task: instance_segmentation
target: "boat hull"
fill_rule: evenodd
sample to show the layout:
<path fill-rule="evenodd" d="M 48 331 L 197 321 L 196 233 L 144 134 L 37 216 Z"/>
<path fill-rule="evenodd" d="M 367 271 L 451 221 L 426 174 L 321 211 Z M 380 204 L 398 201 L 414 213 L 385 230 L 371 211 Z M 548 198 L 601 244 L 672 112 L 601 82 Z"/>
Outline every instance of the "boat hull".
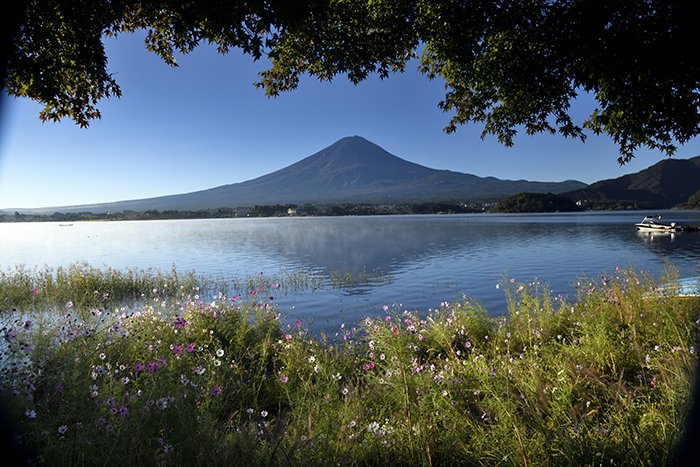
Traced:
<path fill-rule="evenodd" d="M 637 224 L 636 226 L 637 230 L 641 231 L 652 232 L 670 232 L 670 233 L 683 231 L 685 229 L 682 227 L 677 227 L 658 225 L 653 226 L 651 225 L 643 225 Z"/>

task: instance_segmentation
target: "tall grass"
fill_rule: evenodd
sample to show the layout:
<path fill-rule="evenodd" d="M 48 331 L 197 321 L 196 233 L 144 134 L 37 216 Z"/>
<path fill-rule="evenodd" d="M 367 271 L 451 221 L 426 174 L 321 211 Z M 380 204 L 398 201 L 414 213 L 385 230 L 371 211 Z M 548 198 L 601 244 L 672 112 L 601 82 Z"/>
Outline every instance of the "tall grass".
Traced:
<path fill-rule="evenodd" d="M 184 296 L 184 290 L 203 297 L 223 293 L 232 296 L 271 291 L 277 293 L 303 292 L 329 288 L 341 289 L 362 286 L 372 283 L 387 283 L 392 280 L 387 275 L 371 274 L 365 271 L 356 275 L 331 272 L 328 276 L 302 271 L 284 271 L 271 275 L 258 274 L 242 277 L 204 276 L 189 272 L 182 273 L 174 267 L 169 271 L 153 269 L 131 269 L 99 268 L 86 263 L 77 263 L 64 267 L 29 268 L 24 265 L 0 271 L 0 312 L 13 310 L 34 311 L 62 308 L 68 302 L 78 309 L 101 308 L 137 304 L 147 299 L 171 299 Z"/>
<path fill-rule="evenodd" d="M 540 284 L 503 283 L 510 305 L 509 316 L 491 317 L 477 303 L 447 303 L 425 315 L 389 306 L 352 329 L 340 328 L 335 336 L 309 336 L 302 323 L 283 325 L 269 302 L 219 295 L 214 301 L 152 299 L 133 314 L 94 311 L 78 315 L 71 307 L 55 318 L 38 323 L 17 317 L 4 324 L 5 349 L 1 385 L 8 420 L 16 420 L 13 439 L 25 458 L 51 465 L 520 465 L 662 465 L 670 461 L 683 429 L 694 374 L 700 305 L 629 271 L 615 277 L 581 281 L 574 301 L 552 296 Z"/>
<path fill-rule="evenodd" d="M 28 268 L 24 266 L 18 266 L 13 269 L 0 270 L 0 312 L 16 309 L 33 311 L 63 306 L 70 303 L 77 309 L 100 307 L 108 307 L 140 301 L 146 297 L 156 295 L 162 298 L 171 298 L 181 294 L 183 290 L 193 290 L 211 285 L 211 280 L 196 275 L 192 272 L 180 273 L 174 268 L 167 272 L 153 269 L 134 269 L 120 270 L 112 268 L 100 268 L 84 263 L 76 263 L 65 267 Z"/>

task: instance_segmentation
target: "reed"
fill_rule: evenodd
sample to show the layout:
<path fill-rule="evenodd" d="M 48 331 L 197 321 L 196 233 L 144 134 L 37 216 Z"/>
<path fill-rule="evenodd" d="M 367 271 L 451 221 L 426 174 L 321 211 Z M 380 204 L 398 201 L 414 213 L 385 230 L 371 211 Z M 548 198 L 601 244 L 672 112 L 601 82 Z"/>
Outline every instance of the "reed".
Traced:
<path fill-rule="evenodd" d="M 271 275 L 258 274 L 245 276 L 204 276 L 189 272 L 182 273 L 174 267 L 166 272 L 156 269 L 128 269 L 124 270 L 107 267 L 101 268 L 85 263 L 75 263 L 65 267 L 55 267 L 29 268 L 22 266 L 0 271 L 0 312 L 19 310 L 32 312 L 41 311 L 51 311 L 69 304 L 77 310 L 95 308 L 106 308 L 136 305 L 148 299 L 184 299 L 196 295 L 209 298 L 221 293 L 231 296 L 272 292 L 277 294 L 310 291 L 328 288 L 338 289 L 356 287 L 370 283 L 391 281 L 386 277 L 365 272 L 359 275 L 332 273 L 327 277 L 307 271 L 284 271 Z"/>
<path fill-rule="evenodd" d="M 0 271 L 0 312 L 15 309 L 27 311 L 36 311 L 63 307 L 67 304 L 79 309 L 100 307 L 104 308 L 135 303 L 147 297 L 173 298 L 183 291 L 209 287 L 211 280 L 196 275 L 192 272 L 182 273 L 173 268 L 166 272 L 154 269 L 132 269 L 120 270 L 108 267 L 100 268 L 84 263 L 75 263 L 65 267 L 57 267 L 29 268 L 22 266 Z"/>

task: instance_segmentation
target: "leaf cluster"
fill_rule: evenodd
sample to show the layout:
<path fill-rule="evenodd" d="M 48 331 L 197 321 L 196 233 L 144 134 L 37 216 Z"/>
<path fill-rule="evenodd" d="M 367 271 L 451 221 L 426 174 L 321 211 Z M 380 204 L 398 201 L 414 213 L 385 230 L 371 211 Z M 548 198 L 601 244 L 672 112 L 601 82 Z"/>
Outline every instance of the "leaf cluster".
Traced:
<path fill-rule="evenodd" d="M 447 92 L 439 107 L 454 114 L 446 130 L 451 133 L 459 125 L 470 122 L 484 122 L 482 137 L 494 134 L 505 146 L 511 146 L 519 128 L 529 135 L 545 132 L 586 140 L 585 129 L 609 135 L 619 147 L 621 164 L 629 161 L 641 145 L 672 155 L 676 149 L 674 141 L 683 144 L 698 133 L 698 81 L 700 77 L 700 61 L 680 51 L 692 41 L 689 6 L 682 2 L 654 1 L 619 1 L 533 0 L 496 2 L 422 1 L 420 39 L 426 44 L 420 68 L 428 77 L 440 77 L 445 81 Z M 571 101 L 582 91 L 594 95 L 597 106 L 583 122 L 575 122 L 569 111 Z"/>
<path fill-rule="evenodd" d="M 102 99 L 121 95 L 121 90 L 112 73 L 108 72 L 103 38 L 142 30 L 146 31 L 145 47 L 171 66 L 177 66 L 176 55 L 189 53 L 202 43 L 216 44 L 219 52 L 223 54 L 236 47 L 256 58 L 261 58 L 264 49 L 276 40 L 278 34 L 271 31 L 275 28 L 286 28 L 305 15 L 307 2 L 295 1 L 178 1 L 73 0 L 30 0 L 24 3 L 24 13 L 14 36 L 14 43 L 7 61 L 8 72 L 2 83 L 10 95 L 31 98 L 43 104 L 44 108 L 39 115 L 40 121 L 58 121 L 67 117 L 82 127 L 88 127 L 90 122 L 101 117 L 97 104 Z"/>

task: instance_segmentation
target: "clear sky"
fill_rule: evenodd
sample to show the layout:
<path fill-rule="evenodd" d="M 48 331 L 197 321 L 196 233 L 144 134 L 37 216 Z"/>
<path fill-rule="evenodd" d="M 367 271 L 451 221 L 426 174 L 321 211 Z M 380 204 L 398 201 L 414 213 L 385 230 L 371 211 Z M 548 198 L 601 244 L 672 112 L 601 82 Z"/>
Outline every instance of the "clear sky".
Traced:
<path fill-rule="evenodd" d="M 416 71 L 417 64 L 410 65 L 406 73 L 381 81 L 375 77 L 355 86 L 342 76 L 330 83 L 321 83 L 311 78 L 302 80 L 298 89 L 272 99 L 252 85 L 265 64 L 236 53 L 220 56 L 210 47 L 202 47 L 179 59 L 180 67 L 172 69 L 144 47 L 141 35 L 124 35 L 106 40 L 109 68 L 124 91 L 122 97 L 101 102 L 102 118 L 83 130 L 70 121 L 42 124 L 38 119 L 39 105 L 26 99 L 3 98 L 0 138 L 0 209 L 57 206 L 126 200 L 189 192 L 247 180 L 278 170 L 318 151 L 345 136 L 361 135 L 397 156 L 425 166 L 505 179 L 556 181 L 575 179 L 589 183 L 638 171 L 662 159 L 660 152 L 641 151 L 633 162 L 620 168 L 615 147 L 608 137 L 591 135 L 585 143 L 552 135 L 518 136 L 510 149 L 499 144 L 493 136 L 480 140 L 481 126 L 466 125 L 449 135 L 442 132 L 450 117 L 436 106 L 444 94 L 442 82 L 429 80 Z M 684 158 L 700 155 L 700 138 L 681 147 L 675 157 Z M 594 104 L 586 95 L 573 106 L 579 123 Z"/>

